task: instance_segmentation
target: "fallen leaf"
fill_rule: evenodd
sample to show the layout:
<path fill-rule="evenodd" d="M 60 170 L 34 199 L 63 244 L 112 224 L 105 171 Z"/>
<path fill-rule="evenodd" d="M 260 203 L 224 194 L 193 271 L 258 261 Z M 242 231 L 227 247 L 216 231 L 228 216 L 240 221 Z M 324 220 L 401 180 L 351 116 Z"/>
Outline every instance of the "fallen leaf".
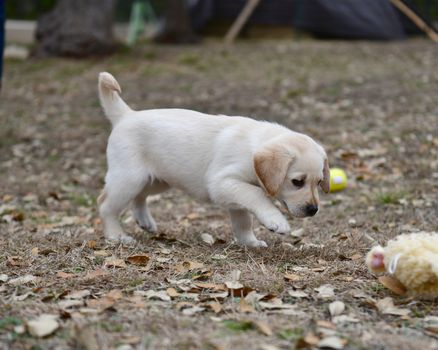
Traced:
<path fill-rule="evenodd" d="M 335 324 L 350 323 L 358 323 L 360 320 L 351 315 L 340 315 L 332 318 L 332 320 Z"/>
<path fill-rule="evenodd" d="M 300 275 L 291 273 L 285 273 L 283 276 L 285 280 L 294 282 L 297 281 L 301 280 L 303 278 Z"/>
<path fill-rule="evenodd" d="M 123 296 L 123 294 L 121 290 L 117 289 L 114 289 L 112 290 L 106 294 L 107 297 L 112 299 L 114 300 L 118 300 L 122 298 Z"/>
<path fill-rule="evenodd" d="M 194 282 L 194 285 L 199 288 L 204 289 L 220 290 L 225 291 L 227 290 L 226 286 L 224 284 L 206 283 L 198 282 Z"/>
<path fill-rule="evenodd" d="M 317 326 L 330 329 L 336 329 L 336 325 L 333 323 L 329 321 L 323 320 L 317 320 L 316 322 Z"/>
<path fill-rule="evenodd" d="M 398 295 L 404 295 L 408 292 L 407 291 L 403 284 L 395 278 L 390 276 L 380 276 L 378 279 L 381 284 L 382 284 L 393 292 Z"/>
<path fill-rule="evenodd" d="M 326 285 L 322 285 L 314 290 L 318 292 L 318 298 L 329 298 L 334 297 L 334 287 L 328 284 L 324 284 Z"/>
<path fill-rule="evenodd" d="M 438 326 L 438 316 L 426 316 L 425 318 L 424 316 L 423 322 L 430 325 L 437 326 Z M 437 139 L 438 141 L 438 138 Z"/>
<path fill-rule="evenodd" d="M 64 298 L 67 299 L 82 299 L 86 297 L 91 295 L 91 292 L 88 290 L 76 290 L 78 291 L 73 291 L 67 294 Z"/>
<path fill-rule="evenodd" d="M 212 275 L 212 271 L 208 269 L 203 269 L 205 270 L 201 270 L 199 274 L 193 275 L 192 278 L 194 280 L 199 280 L 206 279 Z"/>
<path fill-rule="evenodd" d="M 94 327 L 86 326 L 84 327 L 79 329 L 78 328 L 76 333 L 77 335 L 77 341 L 80 346 L 85 350 L 97 350 L 102 349 L 102 344 L 100 344 L 96 331 Z"/>
<path fill-rule="evenodd" d="M 303 235 L 304 231 L 303 227 L 298 229 L 294 230 L 290 232 L 290 235 L 293 237 L 301 237 Z"/>
<path fill-rule="evenodd" d="M 176 265 L 174 269 L 181 273 L 182 273 L 190 271 L 197 269 L 200 269 L 204 267 L 204 264 L 199 262 L 193 261 L 185 261 L 181 263 Z"/>
<path fill-rule="evenodd" d="M 82 306 L 84 306 L 84 301 L 81 299 L 65 299 L 67 300 L 62 300 L 58 302 L 58 304 L 59 308 L 63 310 L 67 310 L 73 307 Z"/>
<path fill-rule="evenodd" d="M 26 330 L 24 325 L 18 325 L 14 327 L 14 333 L 19 334 L 23 334 Z"/>
<path fill-rule="evenodd" d="M 261 294 L 256 292 L 257 291 L 252 291 L 245 296 L 245 301 L 250 304 L 254 304 L 258 302 L 264 298 L 265 296 L 265 294 Z"/>
<path fill-rule="evenodd" d="M 354 298 L 363 299 L 371 299 L 371 297 L 364 292 L 362 291 L 352 290 L 352 294 Z"/>
<path fill-rule="evenodd" d="M 176 240 L 176 239 L 172 237 L 168 237 L 165 233 L 162 232 L 157 235 L 151 237 L 152 240 L 163 241 L 171 242 L 175 242 Z"/>
<path fill-rule="evenodd" d="M 215 243 L 215 239 L 211 235 L 207 233 L 202 233 L 200 237 L 203 242 L 209 245 L 213 245 Z"/>
<path fill-rule="evenodd" d="M 216 300 L 219 299 L 226 299 L 224 298 L 228 297 L 229 292 L 227 291 L 223 291 L 225 292 L 211 293 L 210 293 L 204 298 Z"/>
<path fill-rule="evenodd" d="M 324 338 L 317 343 L 318 348 L 327 348 L 339 350 L 344 348 L 347 343 L 347 341 L 336 336 L 331 336 Z"/>
<path fill-rule="evenodd" d="M 105 250 L 96 250 L 92 253 L 96 256 L 106 257 L 110 255 L 109 252 L 108 252 Z"/>
<path fill-rule="evenodd" d="M 299 349 L 307 347 L 310 345 L 310 346 L 314 346 L 318 344 L 320 340 L 317 336 L 312 333 L 308 333 L 302 338 L 301 338 L 297 341 L 296 348 Z"/>
<path fill-rule="evenodd" d="M 321 267 L 316 267 L 311 269 L 312 271 L 317 272 L 321 272 L 325 271 L 326 267 L 320 266 Z"/>
<path fill-rule="evenodd" d="M 290 290 L 287 291 L 287 292 L 289 296 L 296 298 L 304 298 L 308 297 L 308 294 L 302 291 Z"/>
<path fill-rule="evenodd" d="M 329 310 L 330 314 L 332 317 L 340 315 L 344 312 L 345 308 L 345 304 L 341 301 L 335 301 L 329 304 Z"/>
<path fill-rule="evenodd" d="M 115 303 L 115 300 L 111 298 L 104 296 L 104 297 L 97 299 L 93 299 L 87 300 L 86 304 L 87 306 L 95 309 L 99 309 L 101 311 L 105 310 L 112 307 Z"/>
<path fill-rule="evenodd" d="M 128 335 L 124 335 L 120 340 L 122 344 L 128 344 L 132 345 L 137 344 L 141 341 L 141 338 L 137 336 Z"/>
<path fill-rule="evenodd" d="M 33 295 L 33 293 L 29 292 L 21 295 L 16 295 L 12 296 L 12 297 L 14 301 L 22 301 L 28 298 L 28 297 Z"/>
<path fill-rule="evenodd" d="M 385 298 L 378 301 L 377 300 L 376 306 L 380 313 L 385 314 L 395 315 L 402 316 L 406 316 L 410 313 L 410 309 L 405 309 L 397 308 L 394 304 L 392 298 L 388 297 Z"/>
<path fill-rule="evenodd" d="M 83 308 L 79 308 L 79 310 L 78 310 L 80 314 L 88 315 L 92 315 L 94 316 L 102 312 L 102 310 L 94 308 L 84 307 Z"/>
<path fill-rule="evenodd" d="M 160 254 L 168 255 L 172 254 L 172 250 L 169 249 L 164 247 L 161 247 L 159 251 Z"/>
<path fill-rule="evenodd" d="M 191 316 L 197 313 L 201 312 L 205 310 L 205 308 L 197 306 L 193 306 L 193 307 L 186 308 L 182 310 L 182 313 L 187 316 Z"/>
<path fill-rule="evenodd" d="M 220 303 L 216 302 L 210 302 L 205 304 L 203 304 L 207 307 L 208 307 L 213 310 L 216 314 L 221 312 L 222 311 L 222 307 Z"/>
<path fill-rule="evenodd" d="M 182 298 L 195 300 L 193 301 L 199 301 L 199 294 L 195 293 L 183 293 L 179 296 Z"/>
<path fill-rule="evenodd" d="M 134 295 L 132 296 L 127 298 L 127 300 L 133 304 L 136 308 L 143 308 L 147 305 L 146 304 L 143 297 L 138 295 Z"/>
<path fill-rule="evenodd" d="M 170 296 L 165 292 L 167 291 L 160 291 L 148 290 L 145 295 L 148 299 L 158 299 L 164 301 L 171 301 L 171 300 Z"/>
<path fill-rule="evenodd" d="M 142 254 L 138 254 L 140 255 L 133 255 L 126 258 L 127 261 L 132 264 L 137 265 L 143 265 L 141 266 L 147 265 L 148 261 L 149 263 L 150 258 L 148 255 Z"/>
<path fill-rule="evenodd" d="M 65 279 L 69 279 L 74 277 L 75 275 L 75 274 L 63 272 L 64 271 L 58 271 L 56 275 L 61 278 Z"/>
<path fill-rule="evenodd" d="M 84 278 L 87 279 L 93 279 L 99 277 L 104 276 L 108 274 L 108 272 L 102 269 L 96 269 L 98 270 L 91 271 L 86 274 Z"/>
<path fill-rule="evenodd" d="M 429 326 L 431 327 L 425 327 L 424 329 L 432 333 L 437 334 L 438 334 L 438 326 L 432 327 L 434 326 Z"/>
<path fill-rule="evenodd" d="M 27 322 L 27 328 L 30 334 L 33 336 L 41 338 L 52 334 L 55 330 L 59 328 L 59 323 L 57 322 L 58 316 L 50 314 L 42 314 L 37 318 L 33 320 Z"/>
<path fill-rule="evenodd" d="M 181 310 L 185 308 L 190 308 L 194 306 L 194 304 L 193 303 L 182 301 L 184 302 L 178 302 L 175 307 L 176 307 L 176 309 L 180 311 Z"/>
<path fill-rule="evenodd" d="M 211 258 L 211 259 L 216 260 L 223 260 L 227 259 L 227 255 L 219 254 L 214 254 Z"/>
<path fill-rule="evenodd" d="M 191 212 L 193 213 L 190 213 L 185 217 L 190 220 L 194 220 L 200 218 L 200 214 L 196 212 Z"/>
<path fill-rule="evenodd" d="M 105 267 L 121 268 L 125 268 L 126 266 L 126 264 L 124 260 L 122 259 L 111 257 L 105 259 L 104 264 Z"/>
<path fill-rule="evenodd" d="M 104 296 L 102 298 L 96 299 L 91 299 L 87 301 L 87 306 L 90 307 L 98 309 L 101 311 L 105 310 L 111 307 L 115 304 L 117 300 L 121 299 L 123 296 L 122 291 L 118 289 L 114 289 L 109 292 Z"/>
<path fill-rule="evenodd" d="M 4 274 L 0 274 L 0 282 L 4 282 L 3 283 L 8 281 L 9 278 L 8 275 Z"/>
<path fill-rule="evenodd" d="M 166 291 L 169 296 L 170 297 L 172 298 L 177 297 L 181 294 L 179 293 L 178 293 L 176 289 L 172 288 L 167 288 Z"/>
<path fill-rule="evenodd" d="M 271 329 L 266 322 L 262 321 L 253 321 L 254 324 L 257 329 L 263 334 L 267 336 L 271 336 L 273 333 Z"/>
<path fill-rule="evenodd" d="M 359 260 L 363 258 L 363 255 L 359 253 L 357 253 L 353 255 L 348 258 L 353 261 Z"/>
<path fill-rule="evenodd" d="M 290 315 L 296 315 L 300 313 L 301 312 L 297 310 L 297 306 L 292 304 L 284 304 L 279 298 L 275 298 L 268 302 L 259 302 L 258 304 L 261 308 L 274 313 L 280 313 Z"/>
<path fill-rule="evenodd" d="M 23 264 L 22 258 L 18 256 L 11 256 L 7 258 L 8 264 L 12 266 L 22 266 Z"/>
<path fill-rule="evenodd" d="M 36 282 L 38 279 L 38 277 L 31 275 L 26 275 L 11 279 L 8 282 L 8 284 L 17 286 L 18 285 L 26 284 L 32 282 Z"/>
<path fill-rule="evenodd" d="M 93 240 L 88 240 L 87 243 L 87 247 L 94 250 L 95 249 L 97 248 L 97 242 Z"/>
<path fill-rule="evenodd" d="M 254 307 L 246 302 L 244 298 L 242 298 L 240 299 L 239 308 L 240 312 L 245 313 L 250 313 L 255 312 L 255 311 Z"/>

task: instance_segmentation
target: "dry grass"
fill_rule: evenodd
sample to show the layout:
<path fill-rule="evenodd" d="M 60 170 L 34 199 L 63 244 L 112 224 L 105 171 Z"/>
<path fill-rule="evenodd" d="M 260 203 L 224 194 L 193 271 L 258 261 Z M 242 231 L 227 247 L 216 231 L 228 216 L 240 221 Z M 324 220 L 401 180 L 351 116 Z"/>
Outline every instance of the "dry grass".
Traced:
<path fill-rule="evenodd" d="M 0 347 L 19 349 L 70 348 L 114 348 L 127 343 L 133 348 L 174 349 L 268 349 L 268 344 L 282 350 L 302 346 L 310 333 L 319 338 L 335 335 L 344 340 L 346 349 L 412 349 L 436 347 L 436 334 L 427 329 L 426 316 L 438 316 L 436 303 L 399 297 L 384 289 L 364 267 L 363 256 L 375 242 L 383 243 L 398 234 L 417 230 L 436 231 L 438 175 L 437 149 L 438 75 L 433 59 L 437 57 L 438 49 L 425 40 L 392 44 L 296 42 L 272 41 L 237 45 L 232 52 L 224 52 L 215 42 L 199 47 L 144 47 L 103 60 L 85 61 L 55 60 L 7 62 L 3 94 L 0 109 L 0 172 L 1 176 L 0 273 L 11 279 L 28 274 L 38 277 L 36 281 L 16 285 L 0 282 Z M 303 237 L 281 239 L 258 226 L 256 233 L 270 244 L 267 250 L 248 251 L 232 244 L 229 224 L 224 211 L 208 204 L 196 202 L 177 190 L 166 193 L 150 206 L 163 236 L 152 237 L 136 228 L 128 212 L 124 216 L 126 229 L 135 235 L 139 243 L 133 247 L 105 244 L 97 217 L 95 200 L 102 186 L 105 169 L 105 145 L 110 127 L 99 109 L 96 91 L 97 72 L 107 69 L 118 77 L 127 101 L 137 108 L 184 107 L 208 112 L 250 116 L 278 121 L 296 130 L 308 133 L 325 144 L 332 164 L 346 169 L 350 179 L 349 188 L 343 192 L 323 196 L 323 208 L 315 218 L 291 221 L 293 229 L 303 228 Z M 207 273 L 204 282 L 219 283 L 229 281 L 233 270 L 241 270 L 240 282 L 258 292 L 275 294 L 286 304 L 296 304 L 293 314 L 274 313 L 256 304 L 253 312 L 242 313 L 239 298 L 219 299 L 222 310 L 217 314 L 208 309 L 190 316 L 179 310 L 181 300 L 204 306 L 209 291 L 197 291 L 200 302 L 177 296 L 171 302 L 133 297 L 136 291 L 163 290 L 173 285 L 172 280 L 190 279 L 199 274 L 199 270 L 178 272 L 174 267 L 184 261 L 202 262 Z M 40 340 L 15 327 L 43 313 L 59 315 L 60 328 L 52 335 Z M 122 260 L 133 254 L 146 254 L 151 258 L 147 266 L 127 264 L 124 268 L 105 268 L 105 257 L 95 253 L 101 250 Z M 379 314 L 374 302 L 387 296 L 393 297 L 396 305 L 411 310 L 407 317 Z M 89 305 L 74 306 L 65 311 L 59 306 L 68 291 L 89 290 L 91 295 L 83 299 Z M 344 301 L 345 313 L 358 321 L 332 323 L 327 305 L 334 300 Z M 91 299 L 99 300 L 111 290 L 121 290 L 123 295 L 111 306 L 98 313 Z M 321 299 L 315 289 L 326 283 L 334 287 L 335 297 Z M 200 241 L 200 234 L 210 233 L 218 242 L 211 246 Z M 265 335 L 253 322 L 267 322 L 273 335 Z M 292 298 L 288 293 L 291 289 L 308 293 L 308 298 Z M 87 279 L 87 273 L 102 269 L 107 273 L 103 276 Z M 298 281 L 285 281 L 285 272 L 301 275 Z M 59 271 L 72 274 L 69 278 L 58 276 Z"/>

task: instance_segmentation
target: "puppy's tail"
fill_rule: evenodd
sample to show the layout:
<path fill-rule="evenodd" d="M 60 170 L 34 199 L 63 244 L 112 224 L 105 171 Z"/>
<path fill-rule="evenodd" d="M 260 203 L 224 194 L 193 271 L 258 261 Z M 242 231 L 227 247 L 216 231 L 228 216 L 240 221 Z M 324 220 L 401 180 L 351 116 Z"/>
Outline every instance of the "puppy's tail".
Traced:
<path fill-rule="evenodd" d="M 100 103 L 104 110 L 105 114 L 112 124 L 114 126 L 122 119 L 125 114 L 132 111 L 132 110 L 122 99 L 119 94 L 121 90 L 120 86 L 115 78 L 110 74 L 106 72 L 101 72 L 99 75 L 98 84 Z"/>

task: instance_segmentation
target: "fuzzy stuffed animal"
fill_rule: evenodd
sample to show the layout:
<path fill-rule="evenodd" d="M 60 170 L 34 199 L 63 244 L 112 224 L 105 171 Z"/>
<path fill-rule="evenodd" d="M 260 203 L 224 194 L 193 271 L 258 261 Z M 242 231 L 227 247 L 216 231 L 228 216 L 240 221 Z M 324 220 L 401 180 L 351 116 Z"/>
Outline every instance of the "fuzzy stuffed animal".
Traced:
<path fill-rule="evenodd" d="M 403 234 L 388 242 L 386 247 L 377 246 L 371 249 L 366 258 L 366 264 L 371 271 L 376 273 L 383 272 L 388 272 L 404 286 L 410 295 L 431 298 L 438 298 L 438 233 L 419 232 L 410 234 Z"/>

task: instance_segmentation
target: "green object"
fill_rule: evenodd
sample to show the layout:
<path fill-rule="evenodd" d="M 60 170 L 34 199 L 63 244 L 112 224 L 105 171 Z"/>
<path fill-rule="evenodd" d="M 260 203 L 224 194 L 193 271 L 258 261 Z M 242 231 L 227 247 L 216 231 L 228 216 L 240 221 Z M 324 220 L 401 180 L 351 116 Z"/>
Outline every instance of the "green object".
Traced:
<path fill-rule="evenodd" d="M 128 45 L 132 46 L 138 39 L 140 35 L 144 33 L 145 28 L 145 24 L 149 21 L 150 22 L 156 22 L 156 15 L 151 4 L 149 0 L 136 0 L 132 6 L 129 25 L 128 41 Z"/>

